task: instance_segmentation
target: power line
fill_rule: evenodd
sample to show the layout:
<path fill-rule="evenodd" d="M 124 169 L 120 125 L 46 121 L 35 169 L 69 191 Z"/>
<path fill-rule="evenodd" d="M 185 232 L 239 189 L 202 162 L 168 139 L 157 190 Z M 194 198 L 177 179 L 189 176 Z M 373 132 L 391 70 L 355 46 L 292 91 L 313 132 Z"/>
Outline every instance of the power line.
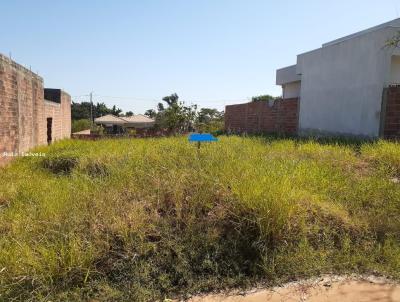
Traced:
<path fill-rule="evenodd" d="M 121 96 L 113 96 L 97 95 L 97 94 L 94 96 L 105 98 L 113 98 L 129 100 L 136 101 L 149 101 L 160 102 L 163 100 L 154 98 L 155 99 L 137 97 Z M 210 100 L 195 100 L 189 99 L 188 102 L 191 103 L 200 103 L 198 102 L 207 103 L 214 103 L 212 102 L 219 103 L 233 102 L 244 101 L 249 101 L 250 98 L 243 98 L 241 99 L 230 99 Z"/>
<path fill-rule="evenodd" d="M 104 95 L 89 93 L 91 94 L 86 94 L 74 96 L 72 97 L 79 100 L 76 101 L 81 101 L 81 103 L 84 98 L 89 98 L 89 102 L 93 102 L 91 98 L 95 97 L 105 99 L 119 99 L 131 102 L 151 102 L 155 104 L 156 106 L 156 103 L 162 102 L 162 99 L 152 98 L 147 98 L 128 96 L 116 96 Z M 243 98 L 239 99 L 221 99 L 207 100 L 205 99 L 201 100 L 197 100 L 189 99 L 184 103 L 192 104 L 204 103 L 202 104 L 210 103 L 215 103 L 220 104 L 226 106 L 226 104 L 238 102 L 248 102 L 252 99 L 250 98 Z"/>
<path fill-rule="evenodd" d="M 82 95 L 70 96 L 73 98 L 77 98 L 86 96 L 90 96 L 90 94 L 86 94 Z"/>
<path fill-rule="evenodd" d="M 157 101 L 157 99 L 153 99 L 137 97 L 123 96 L 112 96 L 100 95 L 96 94 L 95 96 L 105 98 L 111 98 L 126 99 L 142 101 Z"/>

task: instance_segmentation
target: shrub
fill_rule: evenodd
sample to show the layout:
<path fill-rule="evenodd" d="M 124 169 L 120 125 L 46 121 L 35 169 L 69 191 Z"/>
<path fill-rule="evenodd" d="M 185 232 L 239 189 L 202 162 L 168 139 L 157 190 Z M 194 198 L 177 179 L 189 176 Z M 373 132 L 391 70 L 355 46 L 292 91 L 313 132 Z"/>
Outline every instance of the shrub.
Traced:
<path fill-rule="evenodd" d="M 65 155 L 53 155 L 46 157 L 42 160 L 42 166 L 50 171 L 55 174 L 70 174 L 74 168 L 78 165 L 79 161 L 79 158 L 75 155 L 69 155 L 63 154 Z"/>
<path fill-rule="evenodd" d="M 71 124 L 72 130 L 71 128 L 72 133 L 81 131 L 86 130 L 91 128 L 91 121 L 87 119 L 82 119 L 78 120 L 72 120 L 72 126 Z"/>
<path fill-rule="evenodd" d="M 213 134 L 218 133 L 222 133 L 224 130 L 224 121 L 222 120 L 220 121 L 211 121 L 207 123 L 199 123 L 196 125 L 196 129 L 198 132 L 207 133 L 211 133 Z"/>
<path fill-rule="evenodd" d="M 89 161 L 84 164 L 82 170 L 86 173 L 91 177 L 96 178 L 96 177 L 101 178 L 108 176 L 110 174 L 110 170 L 105 159 L 90 159 Z"/>

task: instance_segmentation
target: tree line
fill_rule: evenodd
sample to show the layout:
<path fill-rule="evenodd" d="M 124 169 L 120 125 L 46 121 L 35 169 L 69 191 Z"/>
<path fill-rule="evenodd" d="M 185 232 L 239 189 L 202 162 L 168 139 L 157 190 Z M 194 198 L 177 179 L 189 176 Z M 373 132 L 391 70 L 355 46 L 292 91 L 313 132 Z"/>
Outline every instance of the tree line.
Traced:
<path fill-rule="evenodd" d="M 180 100 L 178 95 L 176 93 L 163 97 L 161 102 L 157 104 L 157 109 L 149 109 L 143 114 L 156 120 L 155 127 L 159 129 L 165 129 L 171 132 L 180 133 L 192 131 L 211 132 L 215 132 L 222 131 L 224 122 L 224 112 L 211 108 L 200 108 L 196 105 L 188 105 L 183 101 Z M 95 118 L 110 114 L 117 116 L 132 116 L 134 113 L 130 111 L 123 113 L 123 111 L 115 105 L 109 108 L 105 103 L 98 103 L 91 105 L 91 102 L 72 102 L 71 112 L 72 118 L 72 132 L 75 132 L 91 128 L 92 125 L 91 118 Z"/>

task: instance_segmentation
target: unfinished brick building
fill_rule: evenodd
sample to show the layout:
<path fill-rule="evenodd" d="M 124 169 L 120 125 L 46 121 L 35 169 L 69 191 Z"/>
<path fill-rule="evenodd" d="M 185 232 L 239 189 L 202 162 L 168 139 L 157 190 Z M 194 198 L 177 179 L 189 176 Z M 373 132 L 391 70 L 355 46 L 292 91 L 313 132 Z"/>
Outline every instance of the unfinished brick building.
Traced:
<path fill-rule="evenodd" d="M 43 79 L 39 76 L 8 58 L 0 54 L 0 162 L 11 154 L 18 155 L 31 149 L 36 146 L 50 143 L 57 140 L 70 137 L 71 131 L 71 99 L 69 95 L 60 89 L 45 89 L 43 86 Z"/>

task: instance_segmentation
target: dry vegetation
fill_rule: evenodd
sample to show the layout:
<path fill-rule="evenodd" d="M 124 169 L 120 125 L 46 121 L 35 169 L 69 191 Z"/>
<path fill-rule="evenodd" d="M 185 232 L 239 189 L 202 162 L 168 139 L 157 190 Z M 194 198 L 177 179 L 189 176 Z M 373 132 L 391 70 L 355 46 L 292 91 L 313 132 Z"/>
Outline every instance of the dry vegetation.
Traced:
<path fill-rule="evenodd" d="M 271 284 L 331 272 L 375 272 L 396 278 L 400 276 L 400 145 L 384 141 L 367 143 L 299 141 L 287 139 L 221 137 L 220 142 L 203 146 L 200 153 L 183 138 L 82 141 L 64 141 L 37 150 L 48 154 L 43 158 L 21 158 L 0 172 L 0 301 L 38 300 L 59 301 L 74 300 L 151 301 L 232 286 L 246 286 L 261 280 Z"/>

